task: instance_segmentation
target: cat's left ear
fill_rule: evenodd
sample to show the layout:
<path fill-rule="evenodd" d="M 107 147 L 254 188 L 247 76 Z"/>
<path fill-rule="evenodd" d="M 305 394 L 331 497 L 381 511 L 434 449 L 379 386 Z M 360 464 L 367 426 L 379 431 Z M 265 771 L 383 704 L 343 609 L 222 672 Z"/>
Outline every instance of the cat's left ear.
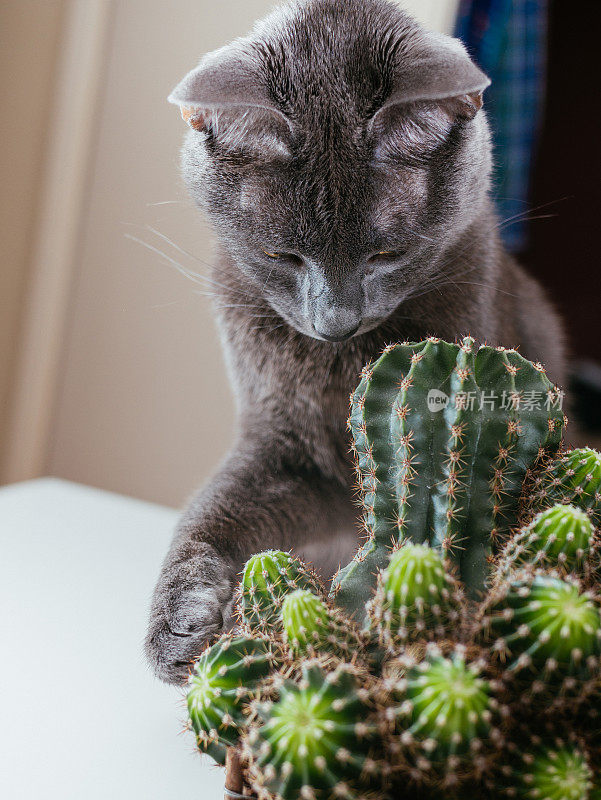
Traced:
<path fill-rule="evenodd" d="M 411 50 L 406 59 L 401 58 L 401 64 L 391 94 L 376 116 L 392 106 L 422 101 L 438 101 L 449 115 L 466 119 L 472 119 L 482 106 L 483 91 L 490 85 L 491 81 L 471 60 L 464 46 L 459 40 L 443 34 L 426 31 L 420 41 L 412 44 Z"/>

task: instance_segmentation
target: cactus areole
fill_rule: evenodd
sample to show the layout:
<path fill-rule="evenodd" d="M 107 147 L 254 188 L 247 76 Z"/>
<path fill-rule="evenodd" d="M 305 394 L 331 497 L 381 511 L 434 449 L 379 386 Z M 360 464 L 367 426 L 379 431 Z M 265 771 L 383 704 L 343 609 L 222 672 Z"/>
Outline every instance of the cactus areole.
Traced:
<path fill-rule="evenodd" d="M 377 360 L 364 369 L 362 379 L 351 399 L 350 423 L 367 540 L 359 549 L 353 561 L 339 572 L 334 582 L 337 604 L 361 618 L 376 581 L 376 573 L 386 565 L 393 542 L 407 538 L 436 547 L 456 562 L 469 593 L 477 593 L 485 587 L 493 539 L 506 537 L 517 521 L 519 500 L 526 471 L 544 454 L 557 451 L 565 422 L 559 391 L 549 382 L 542 367 L 529 362 L 513 350 L 476 345 L 470 337 L 455 345 L 436 339 L 388 346 Z"/>

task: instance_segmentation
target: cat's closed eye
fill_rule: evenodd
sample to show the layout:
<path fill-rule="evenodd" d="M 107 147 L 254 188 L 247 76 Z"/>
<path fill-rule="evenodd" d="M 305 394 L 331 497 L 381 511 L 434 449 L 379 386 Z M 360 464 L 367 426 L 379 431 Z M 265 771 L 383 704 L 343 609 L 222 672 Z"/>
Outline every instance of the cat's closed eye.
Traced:
<path fill-rule="evenodd" d="M 392 261 L 399 258 L 403 255 L 405 251 L 398 249 L 399 250 L 380 251 L 371 255 L 368 259 L 368 263 L 372 264 L 376 264 L 382 262 Z"/>
<path fill-rule="evenodd" d="M 279 260 L 291 264 L 300 266 L 303 262 L 301 257 L 294 253 L 269 250 L 265 248 L 261 248 L 262 252 L 272 260 Z"/>

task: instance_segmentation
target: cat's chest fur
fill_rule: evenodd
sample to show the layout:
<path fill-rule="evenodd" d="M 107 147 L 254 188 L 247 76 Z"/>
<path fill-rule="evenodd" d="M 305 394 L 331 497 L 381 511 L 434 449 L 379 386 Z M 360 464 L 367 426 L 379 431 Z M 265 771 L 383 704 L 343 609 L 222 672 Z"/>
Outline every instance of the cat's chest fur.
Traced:
<path fill-rule="evenodd" d="M 347 424 L 351 394 L 360 380 L 361 371 L 366 363 L 378 357 L 386 344 L 407 338 L 407 330 L 398 330 L 395 335 L 388 328 L 379 328 L 367 334 L 339 344 L 324 342 L 302 335 L 282 322 L 257 328 L 254 322 L 236 308 L 219 315 L 232 381 L 242 414 L 244 408 L 259 409 L 259 416 L 264 415 L 265 425 L 278 427 L 282 434 L 297 438 L 324 475 L 334 477 L 350 486 L 353 482 L 350 452 L 350 436 Z M 428 335 L 415 327 L 410 333 L 414 336 Z"/>

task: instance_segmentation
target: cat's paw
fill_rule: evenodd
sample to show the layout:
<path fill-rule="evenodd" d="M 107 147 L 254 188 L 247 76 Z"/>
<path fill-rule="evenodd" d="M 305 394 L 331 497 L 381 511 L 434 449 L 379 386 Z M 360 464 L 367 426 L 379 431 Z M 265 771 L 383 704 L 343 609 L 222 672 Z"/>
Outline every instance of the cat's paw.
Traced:
<path fill-rule="evenodd" d="M 200 553 L 196 552 L 192 557 L 175 561 L 165 567 L 155 591 L 145 649 L 147 657 L 157 677 L 168 683 L 181 684 L 188 678 L 194 662 L 206 644 L 222 631 L 231 627 L 235 575 L 231 567 L 221 559 L 213 548 L 203 545 Z"/>

